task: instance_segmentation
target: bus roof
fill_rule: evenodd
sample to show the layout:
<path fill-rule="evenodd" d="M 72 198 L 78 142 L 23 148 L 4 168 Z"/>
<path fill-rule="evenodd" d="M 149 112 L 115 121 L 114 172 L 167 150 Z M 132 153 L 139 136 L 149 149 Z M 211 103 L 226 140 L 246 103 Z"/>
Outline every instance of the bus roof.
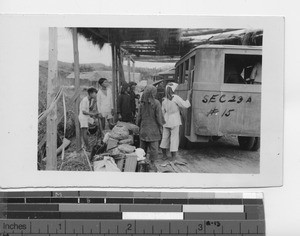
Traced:
<path fill-rule="evenodd" d="M 190 54 L 195 51 L 201 49 L 233 49 L 242 50 L 240 49 L 247 50 L 262 50 L 262 46 L 257 46 L 239 45 L 223 45 L 210 44 L 206 45 L 201 45 L 196 47 L 192 49 L 186 54 L 176 63 L 175 67 L 179 64 Z"/>

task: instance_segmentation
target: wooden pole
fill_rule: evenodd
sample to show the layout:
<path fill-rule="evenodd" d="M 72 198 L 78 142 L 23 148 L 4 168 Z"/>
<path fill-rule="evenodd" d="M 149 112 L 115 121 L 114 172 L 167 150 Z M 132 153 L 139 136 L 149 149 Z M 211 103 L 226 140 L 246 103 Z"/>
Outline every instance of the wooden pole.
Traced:
<path fill-rule="evenodd" d="M 58 82 L 57 65 L 57 28 L 49 28 L 49 51 L 48 70 L 47 93 L 47 107 L 49 107 L 55 96 L 57 91 Z M 56 152 L 57 148 L 57 106 L 55 103 L 54 107 L 50 113 L 47 118 L 47 130 L 46 134 L 47 138 L 46 151 L 46 170 L 57 170 L 57 156 Z"/>
<path fill-rule="evenodd" d="M 118 96 L 120 88 L 120 72 L 119 68 L 120 68 L 119 62 L 120 64 L 119 55 L 119 48 L 120 47 L 116 46 L 115 53 L 115 63 L 116 67 L 115 65 L 116 73 L 116 104 L 118 104 Z"/>
<path fill-rule="evenodd" d="M 120 82 L 119 86 L 123 85 L 126 82 L 125 77 L 123 66 L 123 57 L 120 49 L 118 52 L 119 64 L 118 62 L 119 68 L 119 84 Z"/>
<path fill-rule="evenodd" d="M 77 28 L 73 28 L 72 31 L 73 44 L 74 62 L 74 66 L 75 86 L 75 93 L 78 93 L 80 89 L 79 67 L 79 60 L 78 41 Z M 75 118 L 76 138 L 76 151 L 79 152 L 81 148 L 80 128 L 79 123 L 78 117 L 79 113 L 79 109 L 80 97 L 79 95 L 75 100 Z"/>
<path fill-rule="evenodd" d="M 132 81 L 131 80 L 130 75 L 130 58 L 128 55 L 127 60 L 128 74 L 128 82 Z"/>
<path fill-rule="evenodd" d="M 134 83 L 135 81 L 135 61 L 133 61 L 133 72 L 132 76 Z"/>
<path fill-rule="evenodd" d="M 115 116 L 113 117 L 116 118 L 117 111 L 116 102 L 116 55 L 115 53 L 116 47 L 112 42 L 111 46 L 112 58 L 112 90 L 113 102 L 113 106 L 115 113 L 114 111 L 115 115 Z M 115 120 L 114 121 L 116 120 L 117 119 L 113 119 Z"/>

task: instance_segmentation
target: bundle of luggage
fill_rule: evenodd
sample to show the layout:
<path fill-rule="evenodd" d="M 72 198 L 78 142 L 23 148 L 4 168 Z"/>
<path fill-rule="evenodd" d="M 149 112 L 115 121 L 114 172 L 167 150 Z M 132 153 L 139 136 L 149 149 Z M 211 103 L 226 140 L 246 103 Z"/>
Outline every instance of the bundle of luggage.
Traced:
<path fill-rule="evenodd" d="M 113 129 L 105 134 L 101 145 L 96 145 L 93 149 L 91 154 L 91 158 L 94 162 L 94 170 L 97 171 L 118 171 L 135 172 L 138 165 L 138 161 L 142 163 L 145 159 L 145 154 L 144 150 L 139 148 L 139 127 L 133 124 L 124 122 L 118 122 Z M 106 170 L 105 169 L 104 159 L 105 161 L 110 160 L 110 169 Z M 116 168 L 111 168 L 111 162 L 115 161 Z M 102 166 L 98 169 L 97 166 Z M 106 157 L 112 157 L 109 159 Z M 102 163 L 99 165 L 99 161 Z"/>

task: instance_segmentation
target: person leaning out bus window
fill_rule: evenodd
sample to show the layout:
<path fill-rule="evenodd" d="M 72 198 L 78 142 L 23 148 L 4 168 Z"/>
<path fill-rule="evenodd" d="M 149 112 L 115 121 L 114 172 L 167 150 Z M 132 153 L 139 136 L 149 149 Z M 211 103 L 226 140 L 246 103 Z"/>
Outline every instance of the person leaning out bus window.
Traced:
<path fill-rule="evenodd" d="M 180 97 L 174 93 L 178 85 L 177 83 L 169 83 L 166 87 L 166 95 L 163 100 L 162 105 L 162 112 L 165 120 L 165 124 L 163 126 L 163 132 L 161 144 L 160 146 L 162 150 L 163 154 L 163 159 L 167 159 L 167 149 L 169 149 L 173 158 L 176 158 L 176 154 L 178 150 L 179 144 L 179 127 L 182 123 L 181 122 L 180 112 L 179 108 L 189 108 L 191 105 L 189 100 L 191 94 L 191 90 L 189 90 L 187 96 L 187 100 L 185 101 Z"/>
<path fill-rule="evenodd" d="M 258 61 L 253 68 L 253 69 L 250 76 L 250 81 L 254 84 L 262 84 L 262 65 L 261 61 Z"/>

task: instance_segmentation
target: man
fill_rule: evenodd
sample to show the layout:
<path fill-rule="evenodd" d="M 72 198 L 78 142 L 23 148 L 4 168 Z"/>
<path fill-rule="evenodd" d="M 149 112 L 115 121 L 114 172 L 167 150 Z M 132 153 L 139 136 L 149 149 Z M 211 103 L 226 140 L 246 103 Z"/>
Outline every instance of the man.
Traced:
<path fill-rule="evenodd" d="M 140 98 L 139 97 L 139 96 L 135 94 L 136 85 L 138 85 L 134 82 L 129 82 L 130 92 L 130 100 L 131 108 L 133 119 L 135 118 L 136 114 L 136 99 Z"/>
<path fill-rule="evenodd" d="M 114 112 L 113 107 L 113 102 L 112 91 L 108 82 L 106 78 L 100 78 L 98 82 L 99 86 L 100 86 L 99 90 L 97 94 L 97 107 L 99 114 L 100 112 L 100 117 L 103 131 L 105 129 L 106 121 L 109 121 L 107 122 L 112 123 L 113 121 L 113 116 Z"/>
<path fill-rule="evenodd" d="M 90 151 L 90 149 L 87 135 L 88 129 L 89 124 L 94 124 L 95 120 L 91 117 L 95 117 L 99 114 L 95 112 L 90 112 L 90 107 L 92 104 L 92 100 L 95 99 L 96 99 L 97 94 L 97 90 L 94 88 L 92 87 L 87 90 L 88 94 L 88 96 L 84 97 L 80 103 L 79 110 L 79 115 L 78 117 L 80 125 L 81 131 L 81 136 L 84 142 L 86 150 L 89 151 Z"/>

